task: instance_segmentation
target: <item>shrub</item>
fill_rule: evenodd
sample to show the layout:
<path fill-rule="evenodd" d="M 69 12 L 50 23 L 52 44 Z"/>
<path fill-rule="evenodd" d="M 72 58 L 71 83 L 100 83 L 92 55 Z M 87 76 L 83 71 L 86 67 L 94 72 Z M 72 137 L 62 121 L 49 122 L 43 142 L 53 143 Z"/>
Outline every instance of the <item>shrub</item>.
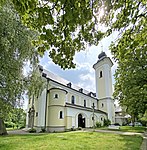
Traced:
<path fill-rule="evenodd" d="M 41 128 L 41 132 L 43 133 L 47 131 L 46 130 L 45 128 Z"/>
<path fill-rule="evenodd" d="M 79 127 L 76 129 L 81 130 L 82 130 L 82 127 Z"/>
<path fill-rule="evenodd" d="M 71 128 L 71 131 L 76 131 L 76 129 L 75 128 Z"/>
<path fill-rule="evenodd" d="M 112 123 L 111 122 L 109 119 L 104 119 L 104 126 L 108 126 Z"/>
<path fill-rule="evenodd" d="M 120 126 L 120 124 L 118 123 L 114 123 L 115 126 Z"/>
<path fill-rule="evenodd" d="M 102 126 L 100 122 L 96 122 L 96 127 L 98 128 Z"/>
<path fill-rule="evenodd" d="M 29 128 L 29 133 L 36 133 L 36 129 L 34 128 L 30 129 Z"/>
<path fill-rule="evenodd" d="M 7 128 L 13 128 L 15 125 L 15 123 L 11 122 L 5 122 L 6 129 Z"/>

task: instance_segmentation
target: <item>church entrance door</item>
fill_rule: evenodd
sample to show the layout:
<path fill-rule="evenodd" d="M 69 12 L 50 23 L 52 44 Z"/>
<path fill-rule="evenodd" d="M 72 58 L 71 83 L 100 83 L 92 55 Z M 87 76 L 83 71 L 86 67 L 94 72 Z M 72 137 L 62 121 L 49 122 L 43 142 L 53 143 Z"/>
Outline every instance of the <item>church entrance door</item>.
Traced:
<path fill-rule="evenodd" d="M 79 114 L 78 117 L 78 127 L 86 128 L 85 127 L 85 118 L 81 115 L 83 114 Z"/>

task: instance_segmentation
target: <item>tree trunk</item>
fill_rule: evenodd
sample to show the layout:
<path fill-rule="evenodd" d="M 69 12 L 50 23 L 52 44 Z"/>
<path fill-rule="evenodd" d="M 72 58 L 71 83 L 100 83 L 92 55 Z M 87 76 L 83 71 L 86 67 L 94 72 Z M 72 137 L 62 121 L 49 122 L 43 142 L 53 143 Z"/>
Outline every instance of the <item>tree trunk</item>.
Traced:
<path fill-rule="evenodd" d="M 132 115 L 132 125 L 134 128 L 135 124 L 135 115 Z"/>
<path fill-rule="evenodd" d="M 1 118 L 0 121 L 0 135 L 7 135 L 7 133 L 5 125 L 3 120 Z"/>

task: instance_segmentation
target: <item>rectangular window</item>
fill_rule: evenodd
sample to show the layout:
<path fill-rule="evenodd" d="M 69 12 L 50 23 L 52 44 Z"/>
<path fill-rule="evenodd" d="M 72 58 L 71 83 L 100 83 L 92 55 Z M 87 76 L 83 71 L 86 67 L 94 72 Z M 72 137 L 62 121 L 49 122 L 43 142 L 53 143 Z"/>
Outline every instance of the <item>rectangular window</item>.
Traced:
<path fill-rule="evenodd" d="M 63 113 L 64 112 L 60 111 L 60 119 L 64 118 L 63 117 Z"/>
<path fill-rule="evenodd" d="M 38 112 L 36 112 L 36 117 L 38 117 Z"/>
<path fill-rule="evenodd" d="M 100 71 L 100 76 L 98 77 L 102 78 L 102 71 Z"/>
<path fill-rule="evenodd" d="M 84 100 L 84 107 L 86 107 L 86 100 Z"/>

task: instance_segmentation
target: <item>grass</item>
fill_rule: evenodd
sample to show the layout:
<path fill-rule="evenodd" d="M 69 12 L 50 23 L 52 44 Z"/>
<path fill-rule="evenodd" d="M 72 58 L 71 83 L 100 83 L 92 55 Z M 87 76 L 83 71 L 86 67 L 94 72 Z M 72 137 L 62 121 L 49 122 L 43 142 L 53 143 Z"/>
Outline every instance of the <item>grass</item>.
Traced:
<path fill-rule="evenodd" d="M 104 127 L 98 128 L 96 129 L 106 130 L 119 131 L 126 132 L 130 132 L 143 133 L 146 129 L 146 127 L 138 126 L 133 127 L 131 126 L 120 126 L 120 129 L 109 129 L 108 127 Z"/>
<path fill-rule="evenodd" d="M 12 135 L 0 137 L 0 150 L 51 150 L 100 150 L 119 150 L 117 149 L 124 150 L 137 150 L 139 149 L 142 142 L 142 137 L 140 136 L 130 136 L 111 134 L 106 133 L 88 132 L 66 132 L 64 133 L 60 133 L 40 134 L 18 135 Z"/>
<path fill-rule="evenodd" d="M 120 131 L 127 132 L 133 132 L 142 133 L 147 129 L 145 127 L 137 126 L 134 127 L 130 126 L 121 126 L 120 129 Z"/>

